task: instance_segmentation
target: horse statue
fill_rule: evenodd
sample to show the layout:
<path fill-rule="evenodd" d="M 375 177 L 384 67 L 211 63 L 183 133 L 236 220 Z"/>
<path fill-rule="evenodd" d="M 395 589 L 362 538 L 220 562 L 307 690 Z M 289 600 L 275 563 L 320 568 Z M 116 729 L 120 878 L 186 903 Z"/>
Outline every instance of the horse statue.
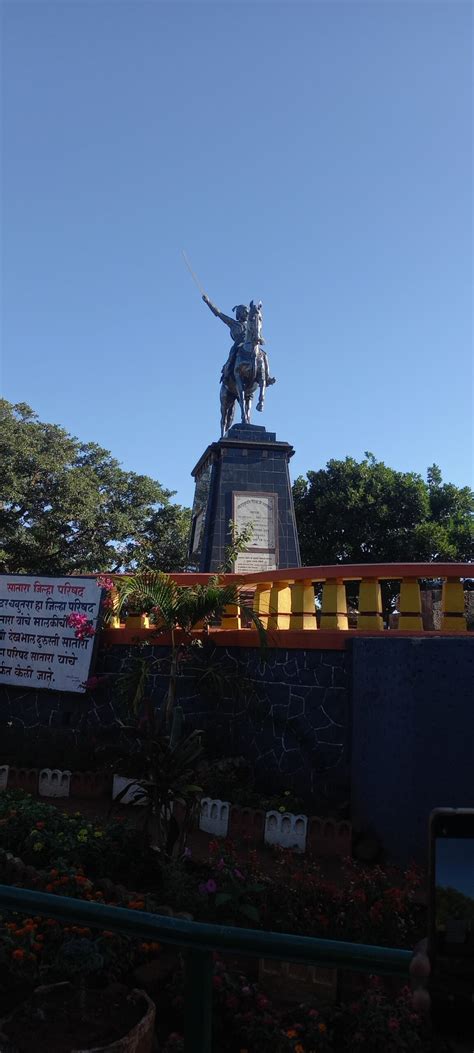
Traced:
<path fill-rule="evenodd" d="M 233 424 L 236 402 L 240 407 L 242 424 L 249 424 L 253 396 L 256 390 L 260 390 L 256 409 L 261 412 L 264 407 L 266 388 L 276 381 L 269 374 L 268 356 L 262 347 L 264 340 L 262 333 L 262 304 L 251 302 L 249 308 L 245 305 L 240 305 L 233 308 L 236 314 L 235 319 L 224 314 L 204 294 L 203 299 L 215 316 L 220 318 L 229 328 L 234 342 L 227 361 L 222 370 L 220 393 L 221 419 L 221 437 L 223 437 Z"/>
<path fill-rule="evenodd" d="M 259 394 L 256 410 L 260 412 L 264 409 L 265 396 L 268 380 L 274 382 L 272 378 L 268 378 L 268 366 L 265 353 L 262 349 L 262 305 L 251 302 L 249 310 L 244 341 L 238 344 L 231 368 L 226 377 L 222 379 L 220 393 L 221 415 L 221 438 L 232 426 L 237 400 L 240 407 L 242 424 L 249 424 L 253 395 L 258 388 Z"/>

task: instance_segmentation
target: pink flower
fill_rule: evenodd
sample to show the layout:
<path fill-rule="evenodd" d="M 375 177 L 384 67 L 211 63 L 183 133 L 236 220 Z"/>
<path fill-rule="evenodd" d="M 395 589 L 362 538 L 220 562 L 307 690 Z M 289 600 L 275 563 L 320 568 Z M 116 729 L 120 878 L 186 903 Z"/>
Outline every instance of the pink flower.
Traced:
<path fill-rule="evenodd" d="M 97 584 L 101 589 L 105 589 L 107 591 L 114 589 L 115 585 L 114 580 L 109 576 L 105 574 L 102 574 L 97 577 Z"/>
<path fill-rule="evenodd" d="M 95 630 L 92 624 L 85 614 L 73 613 L 67 617 L 66 625 L 75 629 L 75 638 L 82 639 L 86 637 L 91 637 L 95 635 Z"/>
<path fill-rule="evenodd" d="M 221 989 L 223 985 L 223 981 L 222 977 L 217 975 L 213 977 L 213 987 L 216 989 Z"/>
<path fill-rule="evenodd" d="M 388 1020 L 388 1026 L 391 1031 L 398 1031 L 400 1027 L 399 1021 L 396 1018 L 392 1017 Z"/>
<path fill-rule="evenodd" d="M 237 869 L 234 870 L 234 875 L 241 880 L 245 880 L 244 875 Z"/>
<path fill-rule="evenodd" d="M 199 886 L 199 892 L 202 894 L 214 894 L 217 890 L 217 884 L 213 879 L 209 879 L 206 883 L 201 883 Z"/>
<path fill-rule="evenodd" d="M 222 871 L 225 867 L 225 863 L 224 859 L 221 858 L 217 864 L 216 867 L 219 871 Z"/>

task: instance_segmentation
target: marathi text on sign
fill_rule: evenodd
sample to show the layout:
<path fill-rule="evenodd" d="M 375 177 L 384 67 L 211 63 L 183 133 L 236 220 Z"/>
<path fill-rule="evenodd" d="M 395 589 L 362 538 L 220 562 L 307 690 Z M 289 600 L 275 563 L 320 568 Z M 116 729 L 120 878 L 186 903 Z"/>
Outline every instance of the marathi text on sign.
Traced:
<path fill-rule="evenodd" d="M 82 692 L 89 674 L 94 640 L 90 637 L 76 639 L 74 628 L 67 626 L 70 614 L 83 613 L 96 629 L 102 592 L 95 579 L 33 578 L 17 575 L 0 575 L 0 682 L 12 685 L 43 687 L 59 691 Z"/>

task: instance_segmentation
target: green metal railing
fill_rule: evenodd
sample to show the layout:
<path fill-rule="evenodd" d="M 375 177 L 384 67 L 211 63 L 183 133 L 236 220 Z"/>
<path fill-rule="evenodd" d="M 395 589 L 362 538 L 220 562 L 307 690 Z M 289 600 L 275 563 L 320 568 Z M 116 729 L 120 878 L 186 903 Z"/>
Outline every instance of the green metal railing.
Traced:
<path fill-rule="evenodd" d="M 150 940 L 173 945 L 185 950 L 186 972 L 185 995 L 185 1053 L 211 1053 L 212 1035 L 212 996 L 213 952 L 267 958 L 328 967 L 341 967 L 361 972 L 407 976 L 412 954 L 406 950 L 381 947 L 200 923 L 44 893 L 0 885 L 0 911 L 10 911 L 50 917 L 60 922 L 78 924 L 88 928 L 105 929 L 139 939 Z"/>

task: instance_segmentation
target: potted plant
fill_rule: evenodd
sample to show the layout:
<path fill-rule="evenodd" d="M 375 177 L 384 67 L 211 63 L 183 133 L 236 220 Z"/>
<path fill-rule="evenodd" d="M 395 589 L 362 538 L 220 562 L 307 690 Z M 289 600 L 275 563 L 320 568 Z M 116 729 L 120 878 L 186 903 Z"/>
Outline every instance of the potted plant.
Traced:
<path fill-rule="evenodd" d="M 154 1033 L 155 1007 L 145 992 L 136 990 L 131 991 L 119 984 L 90 987 L 87 980 L 103 971 L 104 960 L 95 940 L 75 937 L 65 941 L 56 956 L 55 971 L 67 977 L 66 981 L 36 988 L 31 998 L 16 1009 L 0 1023 L 0 1047 L 20 1053 L 49 1053 L 52 1048 L 66 1049 L 71 1053 L 151 1053 Z"/>

